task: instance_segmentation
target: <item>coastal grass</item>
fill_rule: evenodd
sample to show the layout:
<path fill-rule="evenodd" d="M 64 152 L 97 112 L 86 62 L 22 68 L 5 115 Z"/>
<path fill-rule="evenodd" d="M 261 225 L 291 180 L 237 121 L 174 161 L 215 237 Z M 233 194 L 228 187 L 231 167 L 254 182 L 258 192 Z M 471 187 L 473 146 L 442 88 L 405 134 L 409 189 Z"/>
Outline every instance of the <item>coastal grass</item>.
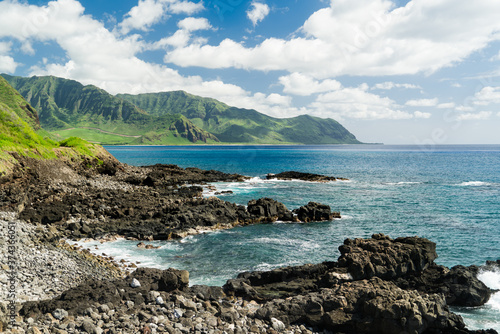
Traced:
<path fill-rule="evenodd" d="M 94 129 L 82 128 L 71 128 L 62 130 L 52 131 L 51 134 L 55 135 L 55 137 L 60 139 L 65 140 L 72 137 L 77 137 L 82 138 L 92 143 L 112 145 L 126 145 L 133 144 L 137 138 L 135 137 L 116 134 L 105 133 L 99 130 Z"/>
<path fill-rule="evenodd" d="M 52 131 L 49 133 L 54 137 L 64 141 L 65 140 L 72 137 L 78 137 L 92 143 L 104 145 L 139 145 L 143 144 L 152 145 L 187 145 L 200 144 L 198 143 L 194 143 L 176 133 L 176 135 L 170 132 L 159 133 L 154 131 L 150 131 L 139 135 L 131 135 L 115 133 L 110 133 L 110 131 L 92 128 L 85 128 L 74 128 Z M 209 138 L 205 144 L 220 144 L 220 143 L 210 139 Z"/>

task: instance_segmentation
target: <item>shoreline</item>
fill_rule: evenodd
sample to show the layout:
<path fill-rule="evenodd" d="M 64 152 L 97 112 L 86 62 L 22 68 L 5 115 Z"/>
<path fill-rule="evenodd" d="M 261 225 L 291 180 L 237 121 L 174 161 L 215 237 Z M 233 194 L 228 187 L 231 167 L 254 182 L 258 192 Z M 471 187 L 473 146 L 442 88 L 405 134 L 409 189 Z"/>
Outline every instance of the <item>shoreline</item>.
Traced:
<path fill-rule="evenodd" d="M 111 277 L 112 268 L 103 269 L 112 259 L 87 256 L 75 247 L 57 249 L 58 241 L 65 238 L 99 237 L 111 234 L 142 240 L 167 240 L 175 236 L 185 236 L 205 230 L 216 230 L 222 227 L 273 222 L 284 218 L 293 222 L 293 213 L 280 203 L 268 198 L 251 201 L 247 207 L 226 202 L 217 198 L 199 198 L 204 189 L 196 184 L 220 181 L 240 182 L 244 176 L 169 165 L 134 167 L 115 162 L 95 171 L 54 161 L 49 168 L 35 160 L 25 158 L 24 163 L 30 173 L 22 172 L 0 187 L 1 210 L 19 211 L 19 218 L 10 215 L 1 224 L 16 221 L 26 254 L 38 259 L 37 279 L 24 278 L 29 290 L 43 280 L 45 289 L 38 290 L 39 297 L 52 292 L 51 300 L 22 303 L 13 324 L 19 330 L 52 329 L 61 333 L 151 331 L 181 334 L 189 332 L 268 333 L 289 331 L 297 333 L 331 330 L 370 332 L 359 319 L 372 318 L 381 330 L 396 326 L 398 332 L 431 329 L 444 333 L 474 333 L 466 330 L 462 320 L 447 310 L 448 300 L 452 303 L 484 303 L 490 291 L 475 278 L 474 268 L 445 269 L 435 264 L 435 244 L 425 239 L 413 237 L 393 239 L 383 235 L 375 235 L 370 239 L 347 239 L 341 247 L 342 255 L 337 262 L 283 268 L 265 272 L 242 273 L 222 287 L 189 286 L 189 273 L 184 270 L 139 268 L 125 277 Z M 402 315 L 392 314 L 387 320 L 377 315 L 402 298 L 418 309 L 419 318 L 403 324 L 397 321 Z M 303 221 L 331 220 L 333 216 L 330 208 L 317 203 L 310 203 L 298 209 Z M 458 301 L 433 293 L 444 287 L 462 290 L 470 296 Z M 386 295 L 372 310 L 357 307 L 358 301 Z M 448 284 L 461 275 L 468 275 L 473 285 L 454 286 Z M 420 286 L 413 276 L 428 273 L 426 284 Z M 51 291 L 61 279 L 65 283 L 57 285 L 64 291 Z M 380 265 L 379 252 L 388 257 Z M 424 289 L 422 294 L 404 284 Z M 26 262 L 20 253 L 19 262 Z M 402 306 L 401 313 L 410 310 Z M 439 317 L 447 321 L 436 322 Z M 370 251 L 381 248 L 376 254 Z"/>

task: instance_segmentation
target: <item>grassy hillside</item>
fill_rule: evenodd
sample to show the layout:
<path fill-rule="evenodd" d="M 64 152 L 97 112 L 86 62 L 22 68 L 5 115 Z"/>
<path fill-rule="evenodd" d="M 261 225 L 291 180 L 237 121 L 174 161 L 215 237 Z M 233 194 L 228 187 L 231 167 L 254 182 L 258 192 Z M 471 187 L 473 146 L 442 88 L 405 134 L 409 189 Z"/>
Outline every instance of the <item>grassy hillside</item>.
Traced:
<path fill-rule="evenodd" d="M 285 144 L 289 143 L 308 144 L 357 144 L 361 143 L 351 133 L 335 120 L 329 119 L 323 119 L 305 115 L 292 118 L 282 119 L 274 118 L 252 110 L 231 107 L 214 99 L 195 96 L 182 91 L 133 95 L 127 94 L 117 95 L 153 115 L 160 115 L 180 113 L 201 128 L 217 136 L 222 142 L 233 143 L 262 144 Z"/>
<path fill-rule="evenodd" d="M 39 111 L 39 119 L 43 129 L 48 130 L 60 139 L 77 136 L 93 142 L 108 144 L 188 144 L 196 142 L 212 143 L 219 142 L 216 137 L 192 124 L 188 119 L 179 114 L 167 114 L 159 116 L 150 115 L 131 103 L 108 93 L 103 90 L 91 85 L 85 86 L 75 81 L 50 76 L 25 78 L 11 76 L 3 74 L 6 80 L 35 108 Z"/>
<path fill-rule="evenodd" d="M 5 151 L 10 151 L 17 152 L 21 154 L 38 155 L 45 157 L 53 156 L 52 149 L 58 145 L 54 142 L 43 138 L 35 132 L 35 129 L 40 129 L 36 111 L 32 108 L 16 90 L 12 88 L 4 78 L 0 77 L 0 148 L 5 158 Z"/>
<path fill-rule="evenodd" d="M 61 142 L 57 142 L 47 138 L 42 137 L 39 133 L 44 133 L 40 128 L 37 112 L 31 106 L 4 78 L 0 76 L 0 176 L 11 173 L 21 157 L 28 157 L 38 159 L 54 159 L 67 157 L 70 158 L 90 158 L 94 160 L 99 161 L 98 157 L 107 157 L 107 153 L 100 147 L 96 146 L 78 138 L 70 138 Z M 39 134 L 34 130 L 38 129 Z"/>

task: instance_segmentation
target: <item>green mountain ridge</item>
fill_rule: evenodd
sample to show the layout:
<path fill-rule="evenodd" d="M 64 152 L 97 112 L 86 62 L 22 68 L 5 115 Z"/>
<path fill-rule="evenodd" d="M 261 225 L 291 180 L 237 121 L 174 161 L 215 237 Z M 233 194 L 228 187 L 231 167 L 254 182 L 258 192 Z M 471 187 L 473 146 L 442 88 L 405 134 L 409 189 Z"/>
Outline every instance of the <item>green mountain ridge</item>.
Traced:
<path fill-rule="evenodd" d="M 318 118 L 306 115 L 282 119 L 270 117 L 255 110 L 232 107 L 214 99 L 201 97 L 180 91 L 140 94 L 136 95 L 120 94 L 114 96 L 99 88 L 91 85 L 85 86 L 76 81 L 49 76 L 25 78 L 2 74 L 9 83 L 23 95 L 29 103 L 38 110 L 42 128 L 49 131 L 59 139 L 75 136 L 103 144 L 144 144 L 173 145 L 197 143 L 260 144 L 360 144 L 356 137 L 335 120 Z"/>
<path fill-rule="evenodd" d="M 222 142 L 252 144 L 361 144 L 352 134 L 336 121 L 331 119 L 326 119 L 305 115 L 289 118 L 280 119 L 265 115 L 255 110 L 232 107 L 214 99 L 200 97 L 181 91 L 151 93 L 134 95 L 128 94 L 118 94 L 117 96 L 129 101 L 135 105 L 153 115 L 163 115 L 167 113 L 181 113 L 199 127 L 217 136 Z"/>
<path fill-rule="evenodd" d="M 187 144 L 199 141 L 211 143 L 218 142 L 216 137 L 193 124 L 186 118 L 179 114 L 167 114 L 160 116 L 152 116 L 131 103 L 120 98 L 116 97 L 97 87 L 92 85 L 85 86 L 76 81 L 50 76 L 25 78 L 1 74 L 39 112 L 39 119 L 43 128 L 55 135 L 57 139 L 62 139 L 75 136 L 103 144 Z"/>

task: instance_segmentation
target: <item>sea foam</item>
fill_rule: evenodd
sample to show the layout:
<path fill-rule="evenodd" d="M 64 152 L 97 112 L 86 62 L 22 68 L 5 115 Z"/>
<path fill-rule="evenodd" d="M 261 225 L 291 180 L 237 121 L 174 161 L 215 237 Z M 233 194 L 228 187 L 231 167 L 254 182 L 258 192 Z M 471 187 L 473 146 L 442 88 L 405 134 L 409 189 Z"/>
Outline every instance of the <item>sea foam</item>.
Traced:
<path fill-rule="evenodd" d="M 491 183 L 479 181 L 470 181 L 466 182 L 463 182 L 458 185 L 460 186 L 487 186 L 491 185 Z"/>
<path fill-rule="evenodd" d="M 490 288 L 496 290 L 500 290 L 500 270 L 496 270 L 494 271 L 483 271 L 478 274 L 478 278 L 486 285 Z M 488 306 L 497 311 L 500 312 L 500 291 L 492 295 L 487 305 Z"/>

